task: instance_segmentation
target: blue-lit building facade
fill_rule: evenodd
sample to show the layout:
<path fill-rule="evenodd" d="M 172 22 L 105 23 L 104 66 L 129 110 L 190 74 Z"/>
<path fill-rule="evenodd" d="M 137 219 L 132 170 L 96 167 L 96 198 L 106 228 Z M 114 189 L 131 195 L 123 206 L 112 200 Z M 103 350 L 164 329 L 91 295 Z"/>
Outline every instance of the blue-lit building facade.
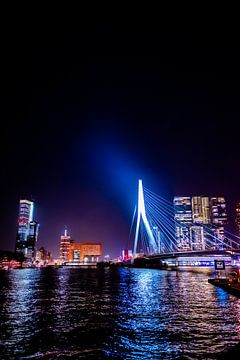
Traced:
<path fill-rule="evenodd" d="M 19 205 L 18 227 L 17 232 L 15 251 L 24 255 L 28 260 L 33 260 L 35 256 L 37 237 L 38 239 L 39 224 L 35 221 L 33 219 L 34 206 L 34 202 L 26 199 L 21 199 Z"/>

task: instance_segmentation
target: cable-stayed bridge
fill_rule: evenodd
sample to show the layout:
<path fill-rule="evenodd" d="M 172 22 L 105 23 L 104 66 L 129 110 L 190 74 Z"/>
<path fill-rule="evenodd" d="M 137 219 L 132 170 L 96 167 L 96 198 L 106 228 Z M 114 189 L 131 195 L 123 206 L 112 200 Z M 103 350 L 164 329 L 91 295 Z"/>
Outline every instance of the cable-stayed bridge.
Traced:
<path fill-rule="evenodd" d="M 142 180 L 139 180 L 138 187 L 138 202 L 134 212 L 133 219 L 130 232 L 135 226 L 133 257 L 134 260 L 141 253 L 144 257 L 162 259 L 170 257 L 183 256 L 201 256 L 204 254 L 227 254 L 240 253 L 240 237 L 224 229 L 224 234 L 219 232 L 219 226 L 210 222 L 203 222 L 199 223 L 195 220 L 187 223 L 184 219 L 184 210 L 180 221 L 172 203 L 151 191 L 143 186 Z"/>

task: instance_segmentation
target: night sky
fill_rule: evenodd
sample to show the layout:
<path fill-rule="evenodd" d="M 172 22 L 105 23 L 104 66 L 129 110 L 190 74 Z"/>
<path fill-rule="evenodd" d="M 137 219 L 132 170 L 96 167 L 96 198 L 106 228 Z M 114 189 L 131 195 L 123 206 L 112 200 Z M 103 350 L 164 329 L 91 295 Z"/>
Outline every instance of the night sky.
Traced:
<path fill-rule="evenodd" d="M 58 256 L 59 238 L 66 224 L 75 241 L 102 241 L 105 253 L 115 257 L 126 246 L 133 211 L 137 197 L 137 182 L 141 177 L 145 186 L 171 201 L 174 195 L 221 195 L 226 197 L 229 213 L 232 217 L 235 203 L 240 197 L 240 127 L 240 62 L 239 39 L 233 29 L 200 30 L 191 32 L 162 30 L 145 26 L 128 28 L 103 25 L 96 25 L 90 27 L 71 29 L 60 27 L 30 29 L 13 27 L 6 33 L 1 46 L 3 64 L 1 68 L 2 85 L 1 100 L 1 224 L 0 249 L 13 250 L 16 236 L 18 205 L 20 197 L 31 197 L 36 201 L 35 218 L 40 224 L 38 246 L 44 246 Z M 229 226 L 233 228 L 233 218 Z"/>

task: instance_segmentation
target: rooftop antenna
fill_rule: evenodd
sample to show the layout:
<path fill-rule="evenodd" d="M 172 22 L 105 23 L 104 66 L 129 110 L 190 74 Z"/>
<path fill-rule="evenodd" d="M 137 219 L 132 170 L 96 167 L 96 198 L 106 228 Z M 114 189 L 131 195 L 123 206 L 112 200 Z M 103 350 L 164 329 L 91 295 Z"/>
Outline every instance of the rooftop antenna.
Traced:
<path fill-rule="evenodd" d="M 67 237 L 68 236 L 67 233 L 67 226 L 65 224 L 64 236 Z"/>

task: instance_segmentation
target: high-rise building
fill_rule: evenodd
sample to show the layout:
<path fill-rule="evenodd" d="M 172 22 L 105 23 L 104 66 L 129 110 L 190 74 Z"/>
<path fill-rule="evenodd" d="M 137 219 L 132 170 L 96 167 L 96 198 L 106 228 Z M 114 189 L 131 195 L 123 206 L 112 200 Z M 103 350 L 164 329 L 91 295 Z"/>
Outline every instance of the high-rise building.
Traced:
<path fill-rule="evenodd" d="M 181 250 L 185 251 L 187 250 L 191 250 L 190 233 L 190 227 L 192 223 L 192 210 L 191 197 L 174 197 L 174 210 L 175 216 L 174 216 L 176 227 L 176 244 L 178 249 Z"/>
<path fill-rule="evenodd" d="M 205 248 L 205 241 L 208 237 L 209 239 L 208 230 L 208 225 L 210 222 L 210 209 L 209 198 L 205 196 L 193 196 L 192 199 L 192 219 L 193 225 L 190 230 L 191 238 L 191 244 L 192 250 L 204 250 Z"/>
<path fill-rule="evenodd" d="M 227 222 L 226 203 L 224 197 L 214 197 L 210 198 L 205 196 L 195 196 L 191 197 L 175 197 L 174 200 L 175 225 L 176 233 L 176 243 L 177 247 L 180 251 L 193 250 L 204 250 L 208 247 L 217 249 L 224 245 L 224 228 Z"/>
<path fill-rule="evenodd" d="M 236 224 L 239 237 L 240 235 L 240 201 L 239 201 L 236 207 Z"/>
<path fill-rule="evenodd" d="M 209 224 L 211 222 L 210 215 L 210 206 L 209 197 L 203 196 L 201 197 L 202 205 L 202 210 L 203 220 L 203 224 Z"/>
<path fill-rule="evenodd" d="M 63 262 L 68 260 L 69 251 L 71 242 L 71 238 L 67 231 L 66 227 L 62 236 L 61 234 L 60 243 L 60 258 Z"/>
<path fill-rule="evenodd" d="M 211 207 L 211 222 L 213 226 L 212 230 L 215 237 L 215 242 L 220 241 L 218 240 L 224 241 L 225 237 L 224 236 L 224 229 L 227 222 L 226 202 L 224 197 L 211 197 L 210 201 Z"/>
<path fill-rule="evenodd" d="M 15 248 L 16 252 L 21 252 L 26 258 L 34 260 L 36 242 L 37 242 L 39 224 L 33 220 L 33 215 L 34 205 L 33 201 L 28 200 L 23 198 L 20 202 L 19 206 L 18 227 L 16 240 L 16 244 Z"/>
<path fill-rule="evenodd" d="M 200 251 L 205 250 L 205 234 L 203 226 L 199 225 L 194 225 L 190 226 L 190 238 L 191 250 L 194 251 Z"/>
<path fill-rule="evenodd" d="M 30 222 L 29 223 L 29 229 L 27 239 L 27 258 L 34 258 L 35 256 L 36 248 L 36 244 L 38 236 L 39 229 L 39 225 L 36 221 L 32 221 Z"/>
<path fill-rule="evenodd" d="M 202 224 L 209 224 L 210 222 L 210 213 L 209 202 L 209 198 L 205 196 L 193 196 L 192 199 L 192 213 L 193 223 Z"/>
<path fill-rule="evenodd" d="M 44 248 L 45 247 L 39 247 L 41 248 L 37 251 L 36 252 L 36 261 L 43 263 L 48 263 L 52 260 L 51 256 L 51 253 Z"/>
<path fill-rule="evenodd" d="M 18 227 L 18 239 L 21 241 L 25 241 L 27 240 L 29 224 L 33 219 L 33 213 L 34 205 L 33 201 L 25 200 L 20 200 L 19 208 Z"/>

